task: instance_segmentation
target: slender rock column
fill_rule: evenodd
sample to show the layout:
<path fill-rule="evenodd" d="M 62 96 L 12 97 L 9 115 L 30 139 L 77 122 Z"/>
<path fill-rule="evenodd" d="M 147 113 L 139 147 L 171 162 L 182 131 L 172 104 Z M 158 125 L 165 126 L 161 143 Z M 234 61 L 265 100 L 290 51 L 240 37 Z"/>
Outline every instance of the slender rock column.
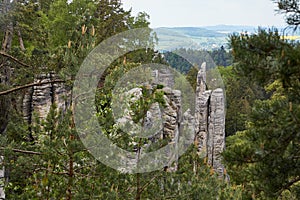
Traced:
<path fill-rule="evenodd" d="M 198 73 L 197 77 L 196 100 L 195 121 L 196 125 L 195 136 L 195 144 L 197 145 L 199 156 L 207 158 L 208 163 L 219 175 L 221 177 L 223 176 L 224 166 L 223 168 L 221 154 L 225 148 L 225 116 L 224 93 L 221 88 L 212 91 L 210 90 L 206 90 L 206 65 L 207 64 L 203 63 Z"/>
<path fill-rule="evenodd" d="M 198 149 L 200 156 L 205 157 L 207 156 L 206 148 L 208 129 L 209 107 L 210 98 L 211 94 L 211 91 L 206 91 L 206 63 L 203 63 L 197 75 L 196 99 L 195 108 L 195 143 L 198 148 Z"/>
<path fill-rule="evenodd" d="M 209 121 L 208 140 L 208 165 L 209 163 L 220 176 L 222 176 L 223 175 L 224 167 L 221 162 L 222 162 L 222 159 L 221 154 L 225 148 L 225 125 L 224 94 L 222 89 L 217 89 L 212 92 L 210 104 L 210 117 Z"/>

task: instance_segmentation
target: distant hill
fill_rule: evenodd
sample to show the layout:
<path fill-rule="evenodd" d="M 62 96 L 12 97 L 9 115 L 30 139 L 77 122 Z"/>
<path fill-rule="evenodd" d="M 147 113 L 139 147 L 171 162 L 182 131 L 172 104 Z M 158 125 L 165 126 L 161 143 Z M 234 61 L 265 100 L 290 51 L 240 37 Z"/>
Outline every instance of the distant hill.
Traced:
<path fill-rule="evenodd" d="M 165 50 L 172 50 L 181 48 L 192 49 L 210 49 L 219 47 L 226 44 L 226 39 L 228 35 L 226 34 L 200 27 L 177 27 L 171 28 L 164 27 L 155 29 L 154 30 L 157 34 L 159 41 L 158 49 Z"/>
<path fill-rule="evenodd" d="M 259 27 L 249 26 L 244 26 L 228 25 L 218 25 L 216 26 L 207 26 L 203 27 L 203 28 L 214 31 L 221 33 L 228 33 L 226 34 L 235 33 L 246 32 L 250 33 L 254 33 L 258 28 Z"/>
<path fill-rule="evenodd" d="M 206 28 L 202 27 L 177 27 L 169 28 L 165 27 L 167 28 L 160 28 L 158 29 L 163 29 L 165 30 L 177 32 L 177 33 L 185 35 L 191 37 L 222 37 L 226 36 L 224 34 L 211 29 Z"/>
<path fill-rule="evenodd" d="M 167 51 L 181 48 L 192 49 L 211 50 L 220 48 L 221 46 L 228 47 L 228 43 L 229 35 L 236 33 L 246 32 L 251 34 L 257 32 L 258 27 L 250 26 L 223 25 L 218 25 L 216 26 L 192 27 L 162 27 L 154 29 L 157 34 L 159 40 L 158 49 Z M 300 35 L 284 29 L 280 27 L 278 32 L 290 35 Z M 267 28 L 273 28 L 271 27 L 264 27 Z"/>

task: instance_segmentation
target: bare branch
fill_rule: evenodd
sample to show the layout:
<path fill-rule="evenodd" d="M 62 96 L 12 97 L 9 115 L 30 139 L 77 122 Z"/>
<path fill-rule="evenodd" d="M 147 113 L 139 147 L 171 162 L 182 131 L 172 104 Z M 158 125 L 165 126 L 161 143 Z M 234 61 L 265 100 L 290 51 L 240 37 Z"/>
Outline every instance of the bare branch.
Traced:
<path fill-rule="evenodd" d="M 279 194 L 282 194 L 282 192 L 288 189 L 292 186 L 300 181 L 300 176 L 299 176 L 294 179 L 290 181 L 285 185 L 283 187 L 279 192 Z"/>
<path fill-rule="evenodd" d="M 26 154 L 37 155 L 41 155 L 44 153 L 31 151 L 16 149 L 12 149 L 13 152 Z M 6 150 L 6 148 L 2 147 L 0 147 L 0 150 Z"/>
<path fill-rule="evenodd" d="M 53 80 L 51 81 L 43 82 L 39 81 L 41 82 L 32 83 L 16 87 L 8 90 L 2 91 L 0 92 L 0 96 L 9 94 L 14 92 L 17 91 L 28 88 L 34 86 L 38 86 L 46 84 L 55 83 L 64 83 L 67 81 L 63 80 Z"/>
<path fill-rule="evenodd" d="M 0 51 L 0 55 L 1 55 L 10 59 L 21 65 L 25 67 L 32 68 L 33 68 L 33 67 L 23 62 L 12 56 L 8 54 L 3 51 Z"/>
<path fill-rule="evenodd" d="M 155 179 L 161 176 L 162 175 L 159 175 L 155 176 L 141 188 L 140 192 L 142 193 Z"/>

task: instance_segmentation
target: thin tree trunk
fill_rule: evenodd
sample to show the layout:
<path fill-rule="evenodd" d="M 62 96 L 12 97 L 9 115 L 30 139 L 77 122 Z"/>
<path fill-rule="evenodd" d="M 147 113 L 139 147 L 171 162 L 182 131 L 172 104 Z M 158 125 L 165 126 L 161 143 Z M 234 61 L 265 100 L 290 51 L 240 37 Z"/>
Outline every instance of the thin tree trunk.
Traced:
<path fill-rule="evenodd" d="M 4 54 L 11 49 L 12 40 L 13 36 L 13 23 L 14 22 L 10 21 L 6 24 L 4 31 L 3 29 L 4 35 L 2 42 L 2 54 L 0 55 Z M 0 105 L 3 106 L 1 111 L 0 113 L 2 117 L 1 117 L 0 121 L 2 125 L 0 127 L 0 134 L 5 133 L 8 121 L 8 113 L 11 103 L 11 99 L 9 98 L 1 98 L 0 101 Z M 9 86 L 10 84 L 11 69 L 6 60 L 7 59 L 3 59 L 1 64 L 2 68 L 0 72 L 0 84 L 3 84 Z M 2 4 L 2 13 L 5 14 L 9 13 L 11 4 L 10 0 L 4 0 Z"/>
<path fill-rule="evenodd" d="M 136 195 L 136 200 L 140 200 L 141 199 L 140 184 L 140 175 L 138 172 L 137 175 L 136 174 L 137 178 Z"/>
<path fill-rule="evenodd" d="M 24 44 L 22 36 L 20 29 L 18 29 L 17 32 L 19 40 L 20 48 L 23 52 L 24 51 L 26 50 Z"/>
<path fill-rule="evenodd" d="M 72 148 L 69 153 L 69 163 L 68 182 L 67 194 L 66 199 L 68 200 L 72 200 L 72 189 L 73 185 L 74 171 L 74 161 Z M 74 140 L 74 136 L 72 134 L 70 137 L 71 142 L 72 141 Z"/>
<path fill-rule="evenodd" d="M 13 31 L 14 31 L 13 27 L 13 23 L 11 22 L 9 22 L 7 26 L 6 27 L 6 28 L 3 40 L 2 47 L 2 51 L 7 52 L 11 49 L 12 40 L 13 36 Z"/>
<path fill-rule="evenodd" d="M 71 151 L 70 155 L 69 160 L 70 158 L 69 163 L 69 174 L 68 172 L 69 178 L 68 183 L 67 194 L 67 198 L 65 199 L 69 200 L 72 200 L 72 190 L 73 180 L 74 170 L 73 166 L 74 168 L 73 163 L 74 165 L 73 156 Z"/>
<path fill-rule="evenodd" d="M 2 124 L 0 128 L 0 134 L 5 134 L 9 119 L 9 111 L 11 103 L 11 98 L 1 97 L 0 100 L 1 106 L 3 104 L 7 106 L 2 107 L 1 115 L 4 118 L 0 119 L 1 124 Z M 12 43 L 13 35 L 13 22 L 9 21 L 5 28 L 4 32 L 4 36 L 2 44 L 2 52 L 6 53 L 6 52 L 10 51 Z M 0 83 L 9 86 L 10 84 L 11 69 L 6 60 L 5 58 L 1 64 L 2 64 L 3 68 L 4 69 L 0 71 Z M 7 184 L 9 180 L 9 169 L 3 166 L 0 170 L 0 173 L 3 177 L 0 178 L 4 179 L 4 184 Z M 10 10 L 11 3 L 10 0 L 4 0 L 2 6 L 2 10 L 3 14 L 7 14 Z M 4 185 L 0 185 L 0 197 L 1 199 L 5 199 L 5 194 Z M 0 164 L 3 164 L 4 159 L 2 155 L 1 156 Z"/>
<path fill-rule="evenodd" d="M 139 200 L 141 199 L 141 192 L 142 194 L 141 187 L 140 178 L 141 174 L 139 173 L 136 174 L 137 179 L 136 186 L 136 198 L 134 199 Z M 138 161 L 137 165 L 138 167 L 139 163 L 140 155 L 141 151 L 140 153 L 141 149 L 141 139 L 140 138 L 138 145 L 137 157 L 138 156 L 137 160 L 138 158 L 137 163 Z M 144 124 L 143 122 L 142 124 Z"/>

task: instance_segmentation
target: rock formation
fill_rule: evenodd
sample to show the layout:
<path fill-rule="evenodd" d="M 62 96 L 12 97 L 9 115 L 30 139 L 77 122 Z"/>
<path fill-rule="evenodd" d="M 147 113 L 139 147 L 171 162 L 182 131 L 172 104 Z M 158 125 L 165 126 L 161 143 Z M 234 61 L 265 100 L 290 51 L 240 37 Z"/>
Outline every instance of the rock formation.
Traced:
<path fill-rule="evenodd" d="M 221 153 L 225 147 L 225 115 L 224 94 L 222 89 L 207 90 L 206 79 L 206 64 L 204 63 L 198 73 L 197 78 L 197 83 L 195 105 L 195 111 L 189 110 L 183 113 L 182 108 L 182 95 L 181 91 L 171 89 L 175 83 L 175 79 L 170 70 L 166 69 L 158 69 L 151 72 L 154 79 L 154 85 L 163 83 L 165 87 L 162 89 L 164 93 L 164 99 L 166 104 L 165 108 L 161 111 L 159 105 L 153 105 L 147 113 L 143 129 L 145 130 L 153 128 L 153 126 L 157 126 L 154 122 L 160 119 L 162 124 L 158 126 L 158 130 L 153 136 L 148 138 L 154 142 L 158 139 L 166 138 L 170 138 L 170 142 L 178 142 L 178 138 L 183 132 L 182 127 L 184 126 L 195 132 L 195 143 L 198 148 L 199 156 L 206 158 L 208 162 L 219 175 L 223 177 L 223 166 L 221 162 Z M 37 113 L 41 119 L 45 119 L 52 104 L 55 103 L 59 109 L 66 109 L 70 101 L 70 93 L 63 84 L 45 84 L 30 88 L 25 95 L 23 103 L 23 107 L 24 119 L 32 124 L 33 113 Z M 43 74 L 36 78 L 36 81 L 47 82 L 58 78 L 53 74 Z M 128 115 L 124 117 L 115 120 L 121 124 L 131 119 Z M 139 93 L 139 88 L 133 88 L 132 93 Z M 169 169 L 176 170 L 176 163 Z M 140 97 L 134 97 L 135 100 Z"/>
<path fill-rule="evenodd" d="M 198 146 L 199 155 L 207 158 L 208 162 L 219 175 L 223 176 L 224 167 L 221 162 L 221 154 L 225 147 L 225 115 L 224 94 L 223 90 L 219 88 L 212 91 L 210 90 L 206 90 L 206 65 L 207 64 L 203 63 L 197 77 L 196 102 L 195 120 L 196 126 L 196 131 L 195 142 Z"/>
<path fill-rule="evenodd" d="M 155 137 L 149 138 L 155 142 L 157 139 L 170 138 L 170 142 L 178 142 L 178 139 L 183 133 L 182 127 L 189 127 L 189 130 L 194 130 L 195 136 L 195 144 L 197 145 L 199 154 L 202 158 L 206 158 L 209 165 L 218 173 L 220 177 L 223 177 L 224 168 L 221 162 L 221 154 L 225 147 L 225 115 L 224 94 L 222 89 L 207 90 L 206 77 L 206 64 L 203 63 L 197 75 L 197 83 L 195 105 L 195 109 L 194 113 L 189 110 L 183 113 L 182 108 L 182 96 L 181 91 L 171 89 L 174 84 L 174 78 L 171 72 L 166 69 L 153 71 L 154 85 L 158 84 L 162 84 L 166 87 L 163 88 L 164 94 L 164 99 L 166 104 L 165 108 L 161 111 L 158 105 L 154 106 L 147 112 L 146 121 L 147 122 L 144 126 L 144 130 L 150 129 L 154 126 L 153 122 L 162 119 L 163 125 L 159 131 L 155 133 Z M 175 165 L 171 165 L 168 170 L 173 172 L 177 167 L 175 162 Z M 137 91 L 138 88 L 133 88 L 132 92 Z M 131 118 L 126 115 L 125 119 L 129 119 Z M 137 100 L 136 96 L 132 100 L 136 101 Z M 127 121 L 123 120 L 123 124 Z"/>
<path fill-rule="evenodd" d="M 28 123 L 32 123 L 34 120 L 34 115 L 41 119 L 45 119 L 52 105 L 55 104 L 58 108 L 62 110 L 66 110 L 66 109 L 70 103 L 70 92 L 67 88 L 63 83 L 46 83 L 48 84 L 43 84 L 31 87 L 26 92 L 23 101 L 23 108 L 22 106 L 24 120 L 25 119 Z M 47 74 L 42 74 L 36 77 L 34 83 L 41 83 L 50 82 L 58 79 L 57 75 L 52 73 Z"/>

